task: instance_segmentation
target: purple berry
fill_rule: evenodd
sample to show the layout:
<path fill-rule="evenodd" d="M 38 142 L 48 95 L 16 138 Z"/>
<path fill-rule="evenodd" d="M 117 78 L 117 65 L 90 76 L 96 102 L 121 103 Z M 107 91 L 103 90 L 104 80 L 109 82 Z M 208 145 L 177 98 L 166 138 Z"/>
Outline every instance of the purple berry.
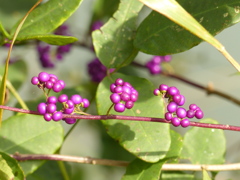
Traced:
<path fill-rule="evenodd" d="M 136 102 L 138 98 L 139 97 L 135 94 L 131 94 L 130 96 L 130 100 L 134 102 Z"/>
<path fill-rule="evenodd" d="M 40 82 L 47 82 L 48 81 L 50 77 L 48 73 L 44 72 L 40 72 L 42 73 L 39 73 L 38 78 Z"/>
<path fill-rule="evenodd" d="M 167 108 L 168 112 L 172 113 L 176 111 L 178 106 L 177 105 L 175 102 L 170 102 L 167 106 Z"/>
<path fill-rule="evenodd" d="M 58 121 L 62 119 L 63 115 L 61 111 L 58 111 L 52 114 L 52 118 L 54 121 Z"/>
<path fill-rule="evenodd" d="M 46 81 L 48 82 L 44 82 L 46 83 L 44 84 L 47 89 L 52 89 L 53 85 L 54 84 L 50 81 Z"/>
<path fill-rule="evenodd" d="M 115 80 L 115 85 L 118 86 L 122 86 L 124 83 L 124 81 L 120 78 L 119 78 Z"/>
<path fill-rule="evenodd" d="M 111 94 L 110 98 L 113 103 L 115 104 L 120 102 L 121 98 L 119 94 L 115 93 L 114 93 L 112 94 Z"/>
<path fill-rule="evenodd" d="M 83 100 L 81 96 L 77 94 L 73 95 L 72 95 L 70 99 L 71 99 L 74 104 L 80 104 L 82 101 Z"/>
<path fill-rule="evenodd" d="M 47 98 L 47 103 L 49 103 L 56 104 L 57 102 L 57 97 L 55 96 L 51 96 Z"/>
<path fill-rule="evenodd" d="M 32 76 L 31 82 L 33 85 L 37 85 L 39 82 L 39 81 L 38 77 L 34 76 L 33 78 Z"/>
<path fill-rule="evenodd" d="M 193 118 L 195 115 L 195 111 L 194 111 L 190 109 L 190 110 L 187 111 L 187 115 L 185 115 L 189 118 Z"/>
<path fill-rule="evenodd" d="M 189 119 L 183 119 L 183 121 L 182 119 L 180 123 L 181 125 L 181 126 L 185 128 L 186 126 L 187 128 L 190 124 L 190 123 Z"/>
<path fill-rule="evenodd" d="M 170 55 L 165 55 L 167 56 L 162 56 L 164 62 L 170 62 L 172 58 L 172 56 Z"/>
<path fill-rule="evenodd" d="M 178 104 L 179 106 L 183 106 L 185 103 L 185 96 L 181 95 L 180 94 L 181 98 L 181 99 L 179 103 Z"/>
<path fill-rule="evenodd" d="M 51 78 L 54 78 L 56 80 L 58 80 L 58 77 L 57 76 L 53 74 L 49 74 L 51 80 Z"/>
<path fill-rule="evenodd" d="M 183 97 L 179 94 L 177 94 L 173 96 L 172 99 L 175 103 L 179 104 L 182 98 Z"/>
<path fill-rule="evenodd" d="M 53 85 L 52 90 L 55 92 L 59 92 L 63 89 L 61 84 L 57 82 Z"/>
<path fill-rule="evenodd" d="M 131 92 L 131 94 L 136 94 L 134 95 L 138 96 L 138 91 L 136 89 L 132 89 Z"/>
<path fill-rule="evenodd" d="M 64 109 L 64 113 L 66 114 L 70 114 L 73 113 L 75 108 L 73 107 L 74 108 L 70 108 Z"/>
<path fill-rule="evenodd" d="M 56 104 L 48 104 L 46 110 L 47 108 L 47 112 L 51 114 L 55 112 L 57 109 L 57 108 Z"/>
<path fill-rule="evenodd" d="M 64 81 L 62 80 L 58 80 L 57 83 L 60 83 L 62 87 L 62 89 L 64 89 L 66 85 Z"/>
<path fill-rule="evenodd" d="M 46 113 L 46 103 L 45 103 L 41 102 L 43 103 L 38 104 L 37 109 L 38 112 L 43 115 Z"/>
<path fill-rule="evenodd" d="M 63 120 L 68 124 L 72 124 L 76 123 L 76 119 L 74 118 L 64 118 Z"/>
<path fill-rule="evenodd" d="M 129 82 L 125 82 L 124 81 L 123 86 L 128 86 L 126 87 L 132 88 L 132 86 Z"/>
<path fill-rule="evenodd" d="M 116 85 L 114 83 L 110 85 L 110 90 L 112 93 L 116 93 L 115 92 Z"/>
<path fill-rule="evenodd" d="M 49 78 L 51 79 L 47 80 L 51 82 L 54 84 L 58 81 L 57 78 L 56 78 L 53 76 Z"/>
<path fill-rule="evenodd" d="M 162 92 L 166 92 L 167 91 L 169 87 L 167 85 L 163 84 L 162 83 L 159 87 L 159 90 Z"/>
<path fill-rule="evenodd" d="M 117 112 L 124 112 L 125 108 L 125 105 L 121 103 L 118 103 L 114 105 L 114 110 Z"/>
<path fill-rule="evenodd" d="M 84 108 L 88 108 L 90 104 L 89 100 L 84 98 L 82 99 L 83 107 Z"/>
<path fill-rule="evenodd" d="M 115 86 L 114 93 L 122 93 L 123 91 L 123 90 L 122 86 L 117 86 L 116 88 Z"/>
<path fill-rule="evenodd" d="M 171 121 L 171 120 L 173 117 L 172 113 L 168 112 L 166 113 L 165 114 L 165 118 L 167 121 Z"/>
<path fill-rule="evenodd" d="M 72 100 L 67 100 L 66 103 L 66 107 L 69 108 L 73 108 L 75 105 Z"/>
<path fill-rule="evenodd" d="M 190 104 L 189 106 L 189 110 L 190 109 L 194 111 L 199 107 L 195 104 Z"/>
<path fill-rule="evenodd" d="M 131 94 L 131 90 L 132 91 L 130 87 L 126 86 L 122 86 L 122 92 L 124 92 L 130 94 Z"/>
<path fill-rule="evenodd" d="M 159 89 L 155 89 L 153 92 L 153 93 L 155 96 L 159 96 L 161 94 Z"/>
<path fill-rule="evenodd" d="M 132 101 L 126 101 L 125 106 L 127 109 L 131 109 L 134 105 L 134 102 Z"/>
<path fill-rule="evenodd" d="M 130 95 L 128 93 L 124 92 L 120 95 L 122 101 L 126 101 L 125 102 L 130 100 Z"/>
<path fill-rule="evenodd" d="M 151 60 L 152 62 L 156 64 L 160 64 L 162 61 L 162 57 L 160 56 L 154 56 Z"/>
<path fill-rule="evenodd" d="M 65 94 L 61 94 L 58 98 L 58 102 L 63 103 L 63 102 L 67 102 L 68 98 L 69 97 Z"/>
<path fill-rule="evenodd" d="M 195 117 L 198 119 L 202 119 L 204 115 L 203 112 L 204 111 L 198 110 L 195 112 Z"/>
<path fill-rule="evenodd" d="M 177 95 L 175 94 L 179 94 L 179 91 L 176 87 L 172 86 L 173 87 L 169 87 L 167 91 L 168 94 L 172 96 Z"/>
<path fill-rule="evenodd" d="M 44 114 L 44 119 L 47 121 L 51 121 L 52 119 L 52 115 L 48 113 Z"/>
<path fill-rule="evenodd" d="M 171 120 L 172 125 L 176 127 L 178 127 L 179 126 L 181 121 L 180 120 L 179 118 L 175 117 L 174 116 Z"/>
<path fill-rule="evenodd" d="M 187 113 L 185 109 L 181 107 L 179 108 L 177 108 L 176 113 L 176 114 L 178 117 L 179 118 L 185 118 Z"/>

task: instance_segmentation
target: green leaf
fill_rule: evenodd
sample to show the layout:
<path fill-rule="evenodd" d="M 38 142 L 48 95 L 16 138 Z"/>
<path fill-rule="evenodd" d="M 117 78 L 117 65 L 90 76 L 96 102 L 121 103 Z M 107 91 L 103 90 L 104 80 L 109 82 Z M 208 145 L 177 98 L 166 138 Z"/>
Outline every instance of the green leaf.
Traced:
<path fill-rule="evenodd" d="M 109 135 L 120 143 L 125 149 L 139 158 L 145 161 L 152 162 L 156 162 L 165 157 L 168 152 L 171 142 L 171 138 L 169 128 L 169 124 L 161 123 L 148 122 L 144 122 L 125 120 L 104 120 L 102 121 L 106 128 Z M 153 95 L 154 88 L 152 84 L 145 79 L 136 77 L 121 75 L 123 74 L 114 74 L 110 77 L 106 77 L 99 85 L 97 90 L 96 99 L 97 106 L 99 114 L 106 114 L 108 110 L 112 104 L 109 97 L 110 97 L 111 93 L 109 89 L 111 83 L 113 83 L 117 78 L 121 78 L 128 81 L 137 90 L 139 94 L 139 98 L 132 109 L 126 109 L 124 113 L 116 113 L 112 107 L 110 114 L 116 114 L 130 116 L 157 117 L 164 117 L 163 113 L 164 107 L 162 99 Z M 147 104 L 153 104 L 153 106 L 147 106 Z"/>
<path fill-rule="evenodd" d="M 203 172 L 203 180 L 211 180 L 211 179 L 207 171 L 205 170 L 201 171 Z"/>
<path fill-rule="evenodd" d="M 58 45 L 60 46 L 72 43 L 77 41 L 78 39 L 74 37 L 70 36 L 65 36 L 49 34 L 45 34 L 41 35 L 37 35 L 23 36 L 20 38 L 17 39 L 21 41 L 24 40 L 28 40 L 35 39 L 46 42 L 47 43 L 53 45 Z"/>
<path fill-rule="evenodd" d="M 113 16 L 100 30 L 97 30 L 92 33 L 94 48 L 96 52 L 97 56 L 104 65 L 109 68 L 119 68 L 128 65 L 136 56 L 138 51 L 134 48 L 133 43 L 134 36 L 136 28 L 136 22 L 138 14 L 142 7 L 144 5 L 136 0 L 122 0 L 119 6 L 118 10 Z"/>
<path fill-rule="evenodd" d="M 55 161 L 48 161 L 45 163 L 38 169 L 33 173 L 27 176 L 27 180 L 58 180 L 64 180 L 64 179 L 60 170 L 57 162 Z"/>
<path fill-rule="evenodd" d="M 11 168 L 6 161 L 1 155 L 0 158 L 0 179 L 3 180 L 7 180 L 14 179 L 14 175 Z"/>
<path fill-rule="evenodd" d="M 181 155 L 182 159 L 189 159 L 192 163 L 197 164 L 220 164 L 224 163 L 224 158 L 226 147 L 226 142 L 223 130 L 217 129 L 202 128 L 198 127 L 194 127 L 191 129 L 185 134 L 183 144 L 183 149 Z M 217 121 L 210 119 L 204 119 L 199 122 L 204 123 L 218 124 L 217 123 Z"/>
<path fill-rule="evenodd" d="M 178 133 L 172 130 L 170 130 L 171 138 L 171 145 L 167 154 L 165 158 L 177 158 L 179 155 L 180 157 L 180 155 L 182 148 L 183 144 L 183 140 L 182 136 Z"/>
<path fill-rule="evenodd" d="M 159 180 L 162 166 L 165 162 L 166 161 L 165 159 L 160 161 L 156 163 L 148 163 L 143 161 L 139 159 L 136 159 L 129 164 L 124 175 L 121 180 Z"/>
<path fill-rule="evenodd" d="M 6 31 L 1 22 L 0 20 L 0 33 L 1 31 L 3 35 L 7 38 L 9 37 L 9 33 Z"/>
<path fill-rule="evenodd" d="M 117 10 L 120 0 L 97 0 L 99 1 L 94 1 L 93 15 L 92 22 L 100 20 L 104 18 L 108 18 L 112 16 L 115 11 Z"/>
<path fill-rule="evenodd" d="M 184 29 L 157 12 L 153 11 L 141 24 L 138 29 L 134 43 L 134 45 L 142 51 L 149 54 L 162 55 L 172 54 L 181 52 L 187 50 L 200 43 L 202 40 L 192 34 L 188 31 Z M 236 8 L 240 6 L 240 2 L 236 0 L 228 0 L 230 1 L 223 0 L 215 2 L 216 1 L 201 0 L 196 3 L 186 0 L 178 0 L 179 4 L 184 8 L 203 26 L 213 35 L 216 35 L 224 29 L 235 24 L 240 21 L 240 13 L 236 13 Z"/>
<path fill-rule="evenodd" d="M 9 173 L 13 175 L 13 178 L 11 179 L 18 180 L 24 180 L 25 178 L 22 170 L 20 166 L 16 160 L 5 153 L 1 152 L 0 153 L 1 158 L 2 158 L 6 161 L 7 165 L 11 168 L 11 173 Z M 1 166 L 0 168 L 0 171 L 3 170 Z M 4 170 L 4 172 L 9 172 L 6 170 Z M 2 180 L 3 178 L 2 179 L 0 174 L 0 179 Z M 1 175 L 1 171 L 0 173 Z"/>
<path fill-rule="evenodd" d="M 16 22 L 27 13 L 32 6 L 38 1 L 34 0 L 24 0 L 10 1 L 13 3 L 9 3 L 9 1 L 4 0 L 0 0 L 0 5 L 1 3 L 0 9 L 0 13 L 1 21 L 5 29 L 11 29 Z"/>
<path fill-rule="evenodd" d="M 27 36 L 33 36 L 42 34 L 46 34 L 52 31 L 62 24 L 65 21 L 72 15 L 79 6 L 82 1 L 82 0 L 51 0 L 41 5 L 32 11 L 29 15 L 22 27 L 21 30 L 18 35 L 17 40 Z M 11 31 L 10 35 L 12 39 L 14 33 L 16 29 L 17 24 Z"/>
<path fill-rule="evenodd" d="M 63 129 L 60 123 L 54 122 L 46 122 L 42 116 L 26 114 L 19 115 L 13 116 L 6 120 L 2 124 L 2 128 L 0 132 L 0 150 L 7 153 L 12 154 L 17 152 L 21 154 L 50 154 L 55 152 L 61 145 L 63 141 Z M 20 163 L 26 175 L 36 170 L 44 161 L 26 161 Z"/>

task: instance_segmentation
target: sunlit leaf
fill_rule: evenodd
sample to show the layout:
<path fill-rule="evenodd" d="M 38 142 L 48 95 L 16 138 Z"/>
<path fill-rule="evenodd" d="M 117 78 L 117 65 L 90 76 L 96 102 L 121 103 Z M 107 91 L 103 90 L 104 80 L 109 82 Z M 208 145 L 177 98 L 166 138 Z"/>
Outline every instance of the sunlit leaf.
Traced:
<path fill-rule="evenodd" d="M 171 138 L 169 129 L 169 125 L 164 123 L 144 122 L 117 120 L 104 120 L 102 121 L 106 128 L 109 135 L 120 143 L 125 149 L 139 158 L 145 161 L 152 162 L 156 162 L 165 157 L 170 147 L 171 143 Z M 121 75 L 123 74 L 115 74 L 110 77 L 106 77 L 99 85 L 96 96 L 97 106 L 99 114 L 106 114 L 108 110 L 112 104 L 109 97 L 110 97 L 111 93 L 109 89 L 111 83 L 113 83 L 115 79 L 120 78 L 126 81 L 131 83 L 133 87 L 137 90 L 139 94 L 139 98 L 132 109 L 126 109 L 124 113 L 116 113 L 113 108 L 110 112 L 110 114 L 119 114 L 129 116 L 157 117 L 163 118 L 163 113 L 164 107 L 162 99 L 153 95 L 154 88 L 152 84 L 145 79 L 136 77 Z M 149 106 L 146 104 L 153 104 L 153 106 Z"/>
<path fill-rule="evenodd" d="M 138 0 L 122 0 L 119 6 L 118 10 L 108 22 L 99 30 L 94 31 L 92 35 L 93 39 L 94 48 L 96 52 L 97 56 L 104 65 L 109 68 L 117 68 L 128 65 L 134 58 L 137 54 L 138 51 L 134 48 L 133 43 L 134 36 L 136 28 L 136 22 L 138 13 L 141 9 L 143 5 L 142 3 L 138 2 Z"/>
<path fill-rule="evenodd" d="M 220 164 L 224 163 L 224 157 L 226 149 L 226 143 L 225 136 L 223 130 L 217 129 L 202 128 L 198 127 L 194 127 L 191 129 L 185 134 L 183 143 L 183 147 L 181 155 L 182 158 L 189 159 L 192 163 L 197 164 Z M 210 119 L 205 119 L 201 120 L 202 123 L 206 123 L 217 124 L 217 121 Z"/>
<path fill-rule="evenodd" d="M 61 124 L 54 122 L 46 122 L 42 116 L 32 115 L 19 115 L 13 116 L 6 120 L 2 124 L 2 128 L 0 132 L 0 151 L 7 152 L 5 153 L 13 154 L 17 152 L 24 154 L 50 154 L 55 152 L 61 145 L 63 141 L 63 130 Z M 20 163 L 25 173 L 26 174 L 30 173 L 36 170 L 44 161 L 26 161 Z"/>

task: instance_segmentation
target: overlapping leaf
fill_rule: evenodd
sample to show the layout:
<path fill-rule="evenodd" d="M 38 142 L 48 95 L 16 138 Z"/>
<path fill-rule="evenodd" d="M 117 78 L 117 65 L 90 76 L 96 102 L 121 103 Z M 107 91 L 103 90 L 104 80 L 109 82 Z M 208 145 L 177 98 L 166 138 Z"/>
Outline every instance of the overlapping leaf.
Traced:
<path fill-rule="evenodd" d="M 99 30 L 94 31 L 92 35 L 93 39 L 94 48 L 96 52 L 97 56 L 104 65 L 109 68 L 117 68 L 128 65 L 134 58 L 137 54 L 138 51 L 134 48 L 133 43 L 134 36 L 136 28 L 136 22 L 138 13 L 141 9 L 143 5 L 142 3 L 138 2 L 138 0 L 122 0 L 119 6 L 118 10 L 108 22 Z"/>
<path fill-rule="evenodd" d="M 79 6 L 82 1 L 83 0 L 70 0 L 72 1 L 64 0 L 50 0 L 34 10 L 34 11 L 30 13 L 27 19 L 22 27 L 20 32 L 18 35 L 17 40 L 19 39 L 23 40 L 29 36 L 42 35 L 46 34 L 52 31 L 62 24 L 62 23 L 70 17 Z M 10 36 L 13 37 L 13 35 L 16 29 L 16 25 L 11 31 Z"/>
<path fill-rule="evenodd" d="M 7 180 L 11 179 L 18 180 L 24 180 L 25 178 L 22 170 L 20 166 L 17 161 L 5 153 L 1 152 L 0 153 L 0 179 L 3 180 Z"/>
<path fill-rule="evenodd" d="M 33 154 L 49 154 L 53 153 L 61 146 L 63 139 L 63 131 L 62 127 L 59 123 L 53 122 L 48 122 L 50 123 L 45 122 L 42 116 L 32 115 L 16 115 L 2 122 L 2 127 L 0 133 L 0 151 L 2 151 L 11 154 L 18 152 L 18 153 Z M 40 161 L 27 161 L 20 163 L 26 175 L 27 174 L 33 172 L 37 168 L 44 162 Z"/>
<path fill-rule="evenodd" d="M 197 164 L 220 164 L 224 163 L 224 158 L 226 147 L 226 142 L 223 130 L 217 129 L 212 129 L 204 128 L 194 127 L 186 133 L 184 137 L 182 153 L 181 152 L 181 157 L 187 159 L 189 159 L 192 163 Z M 210 119 L 205 119 L 200 122 L 205 123 L 217 124 L 217 121 Z"/>
<path fill-rule="evenodd" d="M 122 120 L 104 120 L 102 121 L 106 128 L 109 135 L 120 143 L 126 150 L 135 155 L 141 159 L 145 161 L 152 162 L 156 162 L 165 157 L 168 152 L 169 148 L 171 144 L 171 139 L 169 129 L 169 125 L 162 123 L 146 122 L 142 122 Z M 139 99 L 131 110 L 126 109 L 124 113 L 120 113 L 123 115 L 132 116 L 159 117 L 164 118 L 163 112 L 164 108 L 163 104 L 162 99 L 153 95 L 154 88 L 152 84 L 146 80 L 142 78 L 127 76 L 120 74 L 115 74 L 110 77 L 106 77 L 99 85 L 96 96 L 97 106 L 99 114 L 106 114 L 108 110 L 111 105 L 110 97 L 111 93 L 109 89 L 110 85 L 115 79 L 120 78 L 127 81 L 131 83 L 134 88 L 139 92 Z M 111 109 L 110 114 L 120 114 Z M 152 106 L 148 106 L 147 104 L 152 104 Z"/>
<path fill-rule="evenodd" d="M 160 175 L 162 166 L 165 162 L 167 160 L 162 160 L 156 163 L 149 163 L 142 161 L 138 159 L 136 159 L 128 165 L 126 172 L 122 178 L 122 180 L 156 180 L 160 179 Z"/>
<path fill-rule="evenodd" d="M 45 34 L 43 35 L 35 35 L 25 36 L 21 38 L 18 38 L 18 40 L 27 40 L 36 39 L 47 43 L 53 45 L 58 45 L 60 46 L 72 43 L 77 41 L 78 39 L 74 37 L 70 36 L 65 36 L 49 34 Z"/>
<path fill-rule="evenodd" d="M 117 10 L 120 0 L 99 0 L 94 2 L 93 15 L 92 20 L 93 22 L 96 21 L 100 20 L 104 18 L 108 18 L 112 16 L 115 11 Z"/>
<path fill-rule="evenodd" d="M 8 32 L 6 31 L 1 22 L 0 23 L 0 31 L 4 36 L 8 38 L 9 36 Z"/>
<path fill-rule="evenodd" d="M 166 17 L 154 11 L 142 22 L 138 29 L 134 43 L 135 47 L 144 52 L 149 54 L 162 55 L 178 53 L 187 50 L 200 43 L 202 40 L 198 38 L 199 37 L 212 44 L 213 46 L 217 45 L 209 34 L 200 27 L 193 21 L 184 13 L 179 9 L 182 9 L 170 0 L 164 0 L 160 1 L 152 0 L 140 0 L 147 4 L 151 4 L 153 9 L 157 11 L 165 13 Z M 184 0 L 178 0 L 178 3 L 185 9 L 202 25 L 213 35 L 215 35 L 224 29 L 240 21 L 240 2 L 237 0 L 221 0 L 215 1 L 201 0 L 196 3 L 192 1 Z M 174 21 L 182 25 L 187 29 L 190 30 L 193 34 L 189 32 L 183 28 L 173 22 Z M 166 18 L 169 16 L 173 21 Z M 194 34 L 198 36 L 197 37 L 193 35 Z"/>

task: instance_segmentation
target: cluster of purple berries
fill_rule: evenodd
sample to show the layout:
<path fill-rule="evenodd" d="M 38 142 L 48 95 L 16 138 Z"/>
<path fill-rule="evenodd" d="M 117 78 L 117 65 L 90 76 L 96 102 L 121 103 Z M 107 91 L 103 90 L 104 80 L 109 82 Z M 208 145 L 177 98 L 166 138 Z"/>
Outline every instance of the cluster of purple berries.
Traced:
<path fill-rule="evenodd" d="M 45 72 L 41 72 L 36 76 L 32 77 L 31 82 L 33 85 L 37 85 L 40 88 L 44 90 L 45 88 L 51 90 L 51 89 L 55 92 L 59 92 L 65 88 L 65 82 L 63 80 L 59 80 L 57 76 L 53 74 L 49 74 Z"/>
<path fill-rule="evenodd" d="M 162 71 L 161 63 L 166 62 L 170 62 L 172 58 L 171 55 L 168 55 L 164 56 L 154 56 L 151 60 L 147 62 L 145 66 L 149 69 L 150 73 L 154 75 L 156 74 L 160 74 Z"/>
<path fill-rule="evenodd" d="M 183 127 L 188 127 L 190 124 L 190 122 L 188 118 L 193 118 L 202 119 L 204 115 L 202 110 L 195 104 L 191 104 L 189 105 L 189 109 L 187 110 L 184 108 L 179 106 L 183 106 L 185 102 L 185 97 L 182 95 L 181 95 L 179 90 L 175 87 L 174 86 L 170 87 L 164 84 L 161 84 L 158 89 L 155 89 L 154 91 L 154 95 L 159 96 L 157 95 L 161 95 L 164 97 L 168 99 L 168 103 L 167 108 L 166 106 L 167 111 L 165 114 L 165 118 L 167 121 L 171 121 L 172 124 L 177 127 L 177 126 L 181 125 Z"/>
<path fill-rule="evenodd" d="M 107 75 L 107 68 L 102 64 L 98 58 L 95 58 L 95 59 L 91 61 L 88 65 L 88 72 L 90 76 L 92 81 L 97 83 L 101 82 L 103 78 Z M 114 71 L 114 69 L 110 69 L 110 73 Z"/>
<path fill-rule="evenodd" d="M 54 67 L 54 63 L 52 62 L 56 59 L 57 60 L 62 60 L 64 55 L 69 52 L 70 52 L 72 45 L 73 44 L 69 44 L 61 46 L 57 46 L 56 49 L 53 50 L 53 46 L 47 44 L 42 42 L 39 42 L 37 46 L 37 50 L 42 67 L 48 68 L 52 68 Z M 59 35 L 63 35 L 68 36 L 70 35 L 68 31 L 68 26 L 64 25 L 61 25 L 54 33 L 54 34 Z"/>
<path fill-rule="evenodd" d="M 41 114 L 42 114 L 45 120 L 48 121 L 54 120 L 55 121 L 63 120 L 68 124 L 73 124 L 77 121 L 76 120 L 75 118 L 63 118 L 63 114 L 73 114 L 77 112 L 81 112 L 81 111 L 80 107 L 87 108 L 90 104 L 88 100 L 83 98 L 79 95 L 78 94 L 72 95 L 69 99 L 66 94 L 61 94 L 60 96 L 56 97 L 57 96 L 53 96 L 47 97 L 47 98 L 46 102 L 41 102 L 43 103 L 38 104 L 37 111 Z M 46 88 L 50 90 L 52 89 L 55 92 L 60 92 L 65 86 L 65 82 L 62 80 L 58 80 L 57 76 L 53 74 L 49 74 L 45 72 L 41 72 L 36 76 L 32 78 L 31 82 L 33 85 L 37 85 L 38 87 L 42 89 Z M 57 103 L 58 103 L 62 104 L 62 108 L 59 112 L 57 109 Z"/>
<path fill-rule="evenodd" d="M 130 83 L 126 82 L 125 82 L 121 79 L 119 78 L 115 80 L 115 83 L 112 83 L 110 86 L 110 91 L 114 94 L 111 94 L 110 99 L 114 105 L 114 110 L 117 112 L 124 112 L 125 110 L 125 108 L 130 109 L 134 106 L 134 102 L 136 102 L 138 98 L 138 91 L 134 89 Z"/>

